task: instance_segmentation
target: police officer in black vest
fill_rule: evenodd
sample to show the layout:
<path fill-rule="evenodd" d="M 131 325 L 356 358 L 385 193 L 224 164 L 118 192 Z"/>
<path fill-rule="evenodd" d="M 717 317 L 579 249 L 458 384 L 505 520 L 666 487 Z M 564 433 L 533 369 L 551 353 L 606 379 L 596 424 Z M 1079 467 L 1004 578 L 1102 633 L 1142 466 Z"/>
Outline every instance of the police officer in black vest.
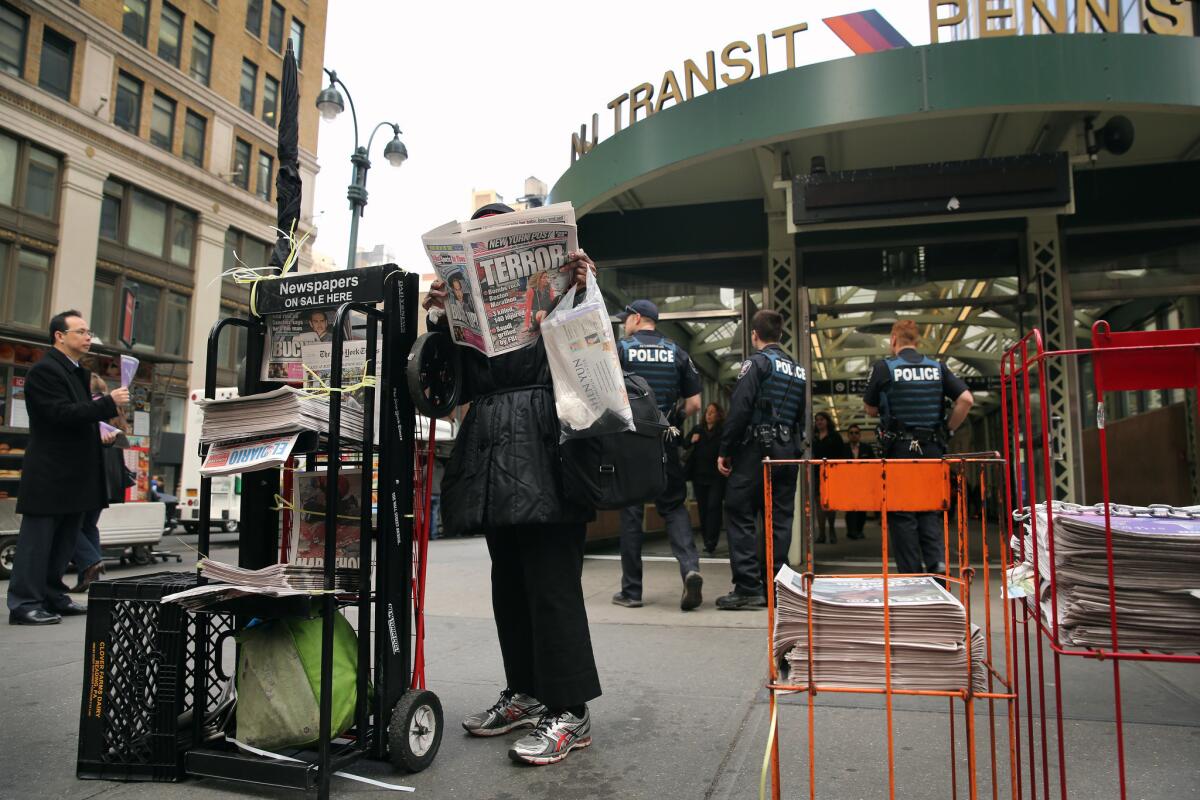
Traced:
<path fill-rule="evenodd" d="M 643 378 L 653 390 L 659 407 L 674 427 L 681 428 L 684 418 L 699 411 L 701 386 L 697 371 L 687 352 L 655 329 L 660 312 L 654 303 L 645 299 L 633 301 L 618 318 L 623 322 L 626 336 L 618 344 L 619 359 L 624 369 Z M 685 506 L 686 484 L 678 453 L 678 436 L 669 438 L 667 450 L 667 486 L 664 494 L 655 500 L 656 509 L 665 522 L 669 543 L 679 565 L 684 587 L 680 605 L 686 611 L 696 608 L 702 601 L 702 578 L 699 571 L 699 556 L 694 540 L 690 517 Z M 631 608 L 642 607 L 642 528 L 643 506 L 635 505 L 621 510 L 621 533 L 622 587 L 612 598 L 613 603 Z"/>
<path fill-rule="evenodd" d="M 877 435 L 885 458 L 942 458 L 949 438 L 965 420 L 974 400 L 965 383 L 951 372 L 947 366 L 919 353 L 920 333 L 914 320 L 900 320 L 893 326 L 890 337 L 891 357 L 874 363 L 863 399 L 867 415 L 881 417 Z M 900 573 L 943 572 L 945 568 L 944 540 L 940 512 L 888 512 L 889 546 Z M 946 399 L 954 403 L 948 418 L 944 415 Z"/>
<path fill-rule="evenodd" d="M 715 601 L 718 609 L 729 610 L 766 607 L 765 588 L 785 562 L 790 547 L 798 466 L 772 468 L 774 564 L 769 575 L 764 564 L 760 565 L 756 520 L 764 508 L 762 458 L 790 459 L 799 457 L 805 416 L 806 373 L 802 367 L 790 358 L 779 345 L 783 327 L 783 316 L 772 310 L 759 310 L 752 319 L 751 343 L 758 351 L 743 363 L 733 392 L 721 442 L 718 469 L 729 478 L 726 490 L 727 539 L 729 543 L 733 590 Z"/>

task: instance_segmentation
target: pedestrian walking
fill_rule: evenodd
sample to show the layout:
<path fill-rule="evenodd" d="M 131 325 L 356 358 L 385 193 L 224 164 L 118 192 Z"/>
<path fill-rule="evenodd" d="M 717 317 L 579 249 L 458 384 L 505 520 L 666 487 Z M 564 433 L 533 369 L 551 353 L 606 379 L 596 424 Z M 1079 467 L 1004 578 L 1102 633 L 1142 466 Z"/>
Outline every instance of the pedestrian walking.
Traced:
<path fill-rule="evenodd" d="M 15 559 L 7 597 L 10 624 L 41 625 L 59 623 L 62 615 L 86 614 L 86 608 L 70 599 L 62 579 L 77 540 L 85 511 L 107 506 L 102 447 L 116 439 L 114 434 L 101 435 L 99 421 L 115 417 L 119 406 L 128 402 L 128 390 L 122 386 L 96 401 L 90 397 L 90 372 L 78 363 L 90 350 L 93 334 L 79 311 L 71 310 L 54 315 L 49 323 L 49 338 L 53 347 L 26 374 L 25 396 L 30 432 L 23 463 L 16 511 L 22 515 Z"/>
<path fill-rule="evenodd" d="M 691 481 L 698 508 L 704 549 L 709 557 L 715 554 L 723 524 L 723 505 L 725 489 L 725 479 L 716 467 L 725 414 L 720 405 L 714 402 L 706 407 L 702 421 L 696 424 L 684 439 L 682 447 L 688 451 L 684 474 Z"/>
<path fill-rule="evenodd" d="M 462 348 L 463 390 L 460 402 L 471 404 L 460 429 L 441 484 L 443 522 L 449 535 L 484 533 L 491 558 L 492 602 L 507 684 L 493 705 L 462 720 L 463 729 L 475 737 L 499 736 L 517 728 L 532 727 L 534 731 L 515 742 L 508 752 L 514 761 L 540 765 L 559 762 L 574 749 L 591 745 L 591 719 L 587 703 L 601 694 L 581 586 L 586 522 L 595 515 L 591 509 L 572 504 L 564 495 L 557 444 L 559 428 L 545 346 L 540 336 L 531 346 L 490 358 L 470 348 Z M 429 329 L 447 330 L 444 318 L 446 284 L 435 280 L 423 305 L 429 312 Z M 562 269 L 569 270 L 580 289 L 595 264 L 581 251 L 571 253 Z M 472 219 L 513 211 L 504 204 L 490 204 L 478 210 Z"/>
<path fill-rule="evenodd" d="M 99 507 L 84 512 L 80 530 L 71 560 L 75 566 L 77 575 L 76 585 L 69 590 L 71 594 L 86 593 L 91 584 L 105 571 L 102 555 L 98 522 L 103 509 Z M 104 465 L 105 495 L 108 505 L 124 502 L 124 492 L 127 485 L 122 452 L 119 442 L 126 428 L 124 416 L 118 408 L 118 414 L 106 422 L 118 430 L 111 441 L 105 441 L 102 451 Z M 102 377 L 93 373 L 91 379 L 92 400 L 97 400 L 109 394 L 108 386 Z"/>
<path fill-rule="evenodd" d="M 685 350 L 656 329 L 659 314 L 657 306 L 649 300 L 641 299 L 629 304 L 617 318 L 624 324 L 625 337 L 618 342 L 618 353 L 623 370 L 642 376 L 653 391 L 659 408 L 676 429 L 683 424 L 684 419 L 699 411 L 701 385 L 696 368 Z M 677 433 L 667 439 L 665 452 L 667 477 L 666 489 L 653 503 L 664 521 L 671 550 L 678 563 L 683 585 L 680 607 L 684 612 L 698 607 L 702 601 L 702 577 L 689 514 L 685 506 L 687 487 L 680 460 Z M 644 506 L 640 504 L 622 509 L 620 543 L 622 569 L 621 588 L 611 599 L 614 604 L 634 608 L 642 606 L 642 551 Z"/>
<path fill-rule="evenodd" d="M 940 458 L 945 454 L 947 441 L 964 421 L 973 403 L 973 397 L 963 381 L 952 373 L 947 366 L 919 353 L 920 335 L 917 324 L 911 320 L 899 320 L 892 328 L 889 344 L 892 356 L 873 364 L 863 400 L 867 415 L 880 417 L 879 434 L 886 458 Z M 888 512 L 889 546 L 900 573 L 942 573 L 945 569 L 945 555 L 940 511 L 921 512 Z M 946 400 L 954 404 L 947 418 L 945 409 Z"/>
<path fill-rule="evenodd" d="M 772 530 L 764 535 L 773 535 L 774 563 L 768 566 L 759 555 L 760 543 L 756 523 L 764 508 L 762 458 L 797 459 L 804 426 L 806 372 L 779 345 L 784 325 L 782 315 L 772 310 L 759 310 L 751 322 L 751 343 L 757 351 L 741 364 L 721 442 L 718 469 L 728 479 L 725 508 L 733 590 L 716 601 L 717 609 L 728 610 L 766 607 L 765 588 L 785 562 L 790 548 L 798 467 L 779 466 L 772 469 Z"/>
<path fill-rule="evenodd" d="M 842 459 L 847 458 L 845 444 L 830 413 L 821 410 L 814 415 L 814 434 L 812 438 L 812 459 Z M 812 469 L 812 488 L 813 506 L 817 524 L 817 534 L 815 542 L 820 545 L 827 542 L 837 544 L 836 527 L 837 511 L 823 509 L 820 500 L 819 475 Z"/>
<path fill-rule="evenodd" d="M 846 459 L 873 459 L 878 457 L 872 444 L 861 441 L 861 427 L 853 423 L 847 430 L 848 441 L 846 447 Z M 867 516 L 867 511 L 847 511 L 845 515 L 848 539 L 857 540 L 865 538 L 864 530 Z"/>

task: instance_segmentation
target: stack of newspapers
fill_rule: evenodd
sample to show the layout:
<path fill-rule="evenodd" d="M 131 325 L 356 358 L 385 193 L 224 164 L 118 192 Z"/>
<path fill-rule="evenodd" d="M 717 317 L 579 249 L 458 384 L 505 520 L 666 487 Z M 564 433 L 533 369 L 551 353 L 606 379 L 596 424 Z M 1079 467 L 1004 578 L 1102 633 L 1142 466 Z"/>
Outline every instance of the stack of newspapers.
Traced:
<path fill-rule="evenodd" d="M 307 392 L 290 386 L 286 386 L 269 392 L 234 398 L 217 400 L 204 399 L 195 401 L 201 413 L 200 439 L 204 443 L 253 438 L 302 431 L 328 433 L 329 423 L 330 397 L 341 404 L 341 437 L 356 440 L 362 436 L 363 423 L 361 406 L 350 397 L 340 392 L 325 394 Z"/>
<path fill-rule="evenodd" d="M 1121 650 L 1148 650 L 1170 652 L 1200 650 L 1200 520 L 1184 512 L 1113 506 L 1110 512 L 1114 581 L 1118 626 L 1118 643 Z M 1104 514 L 1102 505 L 1097 508 L 1065 507 L 1056 509 L 1053 516 L 1054 559 L 1060 634 L 1066 643 L 1084 647 L 1112 649 L 1112 633 Z M 1049 545 L 1050 529 L 1045 505 L 1036 507 L 1038 568 L 1041 579 L 1041 612 L 1048 626 L 1053 614 Z M 1033 517 L 1023 523 L 1024 557 L 1029 569 L 1033 559 Z M 1013 541 L 1014 550 L 1019 558 L 1021 542 Z"/>
<path fill-rule="evenodd" d="M 324 570 L 318 566 L 303 566 L 281 563 L 257 570 L 251 570 L 201 557 L 199 564 L 202 573 L 210 583 L 163 597 L 162 602 L 176 603 L 188 609 L 197 610 L 233 598 L 254 595 L 270 597 L 284 597 L 311 594 L 324 591 Z M 357 592 L 360 586 L 360 577 L 357 569 L 335 569 L 335 592 Z"/>
<path fill-rule="evenodd" d="M 891 659 L 891 685 L 894 689 L 954 691 L 966 688 L 967 673 L 966 617 L 962 604 L 930 577 L 889 578 L 888 589 Z M 885 688 L 885 660 L 883 578 L 815 578 L 812 583 L 812 682 L 818 685 L 875 688 Z M 788 682 L 807 685 L 810 654 L 807 595 L 802 577 L 785 565 L 776 576 L 777 608 L 775 631 L 775 655 Z M 972 625 L 970 652 L 973 691 L 986 691 L 985 642 L 981 629 Z"/>

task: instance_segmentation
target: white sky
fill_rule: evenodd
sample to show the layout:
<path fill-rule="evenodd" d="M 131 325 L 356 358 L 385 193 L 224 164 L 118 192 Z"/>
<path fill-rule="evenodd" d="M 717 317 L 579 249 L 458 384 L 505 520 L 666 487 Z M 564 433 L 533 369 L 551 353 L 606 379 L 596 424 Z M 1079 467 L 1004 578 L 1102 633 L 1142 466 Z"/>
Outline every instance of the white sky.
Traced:
<path fill-rule="evenodd" d="M 467 219 L 473 189 L 496 189 L 509 201 L 522 194 L 524 178 L 534 175 L 552 186 L 570 164 L 570 133 L 599 112 L 601 140 L 612 134 L 612 114 L 606 103 L 643 81 L 657 85 L 668 68 L 680 75 L 685 58 L 702 63 L 707 50 L 719 52 L 728 42 L 742 38 L 754 47 L 756 34 L 767 33 L 771 73 L 785 68 L 784 42 L 770 39 L 770 31 L 806 21 L 810 29 L 795 37 L 798 65 L 853 55 L 821 19 L 875 8 L 913 45 L 929 43 L 927 0 L 828 0 L 790 4 L 747 0 L 737 3 L 611 0 L 592 4 L 537 1 L 510 3 L 444 1 L 427 5 L 380 0 L 331 0 L 324 62 L 351 88 L 364 140 L 379 121 L 398 122 L 411 158 L 400 168 L 392 168 L 381 155 L 391 132 L 381 129 L 372 146 L 368 204 L 360 224 L 359 247 L 387 244 L 403 267 L 424 271 L 427 264 L 420 246 L 420 234 L 451 219 Z M 321 123 L 318 153 L 321 170 L 314 192 L 315 249 L 345 266 L 350 217 L 346 196 L 354 131 L 348 108 L 337 120 Z"/>

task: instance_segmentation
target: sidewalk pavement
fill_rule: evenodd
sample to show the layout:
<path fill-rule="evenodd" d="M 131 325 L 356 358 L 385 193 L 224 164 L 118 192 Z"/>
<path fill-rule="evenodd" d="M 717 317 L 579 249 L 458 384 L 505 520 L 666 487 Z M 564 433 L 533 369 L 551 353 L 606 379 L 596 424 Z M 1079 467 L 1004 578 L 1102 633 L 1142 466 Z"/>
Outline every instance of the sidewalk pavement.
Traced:
<path fill-rule="evenodd" d="M 551 767 L 515 766 L 505 755 L 510 742 L 521 734 L 480 740 L 462 734 L 459 719 L 492 703 L 501 687 L 502 669 L 490 609 L 489 562 L 482 538 L 438 540 L 431 544 L 427 604 L 427 678 L 445 708 L 446 727 L 439 755 L 428 771 L 415 775 L 398 774 L 387 764 L 363 761 L 349 770 L 356 774 L 415 787 L 414 797 L 513 800 L 519 798 L 742 799 L 756 799 L 770 716 L 762 684 L 766 666 L 765 611 L 718 612 L 711 602 L 728 588 L 728 566 L 706 561 L 703 608 L 686 614 L 679 611 L 680 579 L 674 561 L 646 561 L 644 608 L 628 610 L 609 603 L 619 581 L 619 562 L 602 557 L 586 560 L 583 581 L 604 695 L 592 703 L 594 745 Z M 82 673 L 83 618 L 72 618 L 47 629 L 0 626 L 0 655 L 5 668 L 0 679 L 0 798 L 67 798 L 71 799 L 297 797 L 297 793 L 203 780 L 172 784 L 129 784 L 75 780 L 74 766 Z M 1128 664 L 1122 670 L 1130 796 L 1150 800 L 1200 797 L 1200 668 Z M 815 706 L 817 797 L 837 800 L 886 797 L 885 718 L 881 698 L 862 695 L 822 695 Z M 1072 797 L 1116 798 L 1110 666 L 1063 660 L 1062 684 L 1067 700 L 1068 778 Z M 895 698 L 897 798 L 951 797 L 949 720 L 944 699 Z M 779 709 L 784 797 L 808 797 L 807 700 L 787 697 Z M 979 797 L 992 797 L 987 710 L 976 709 Z M 1006 716 L 1000 707 L 996 716 L 999 797 L 1008 797 Z M 968 797 L 962 710 L 955 718 L 958 797 Z M 334 797 L 391 797 L 387 790 L 336 779 Z M 158 567 L 114 570 L 110 577 L 162 570 Z M 221 560 L 235 560 L 235 550 L 214 551 Z M 1025 742 L 1027 723 L 1022 709 L 1021 734 Z"/>

